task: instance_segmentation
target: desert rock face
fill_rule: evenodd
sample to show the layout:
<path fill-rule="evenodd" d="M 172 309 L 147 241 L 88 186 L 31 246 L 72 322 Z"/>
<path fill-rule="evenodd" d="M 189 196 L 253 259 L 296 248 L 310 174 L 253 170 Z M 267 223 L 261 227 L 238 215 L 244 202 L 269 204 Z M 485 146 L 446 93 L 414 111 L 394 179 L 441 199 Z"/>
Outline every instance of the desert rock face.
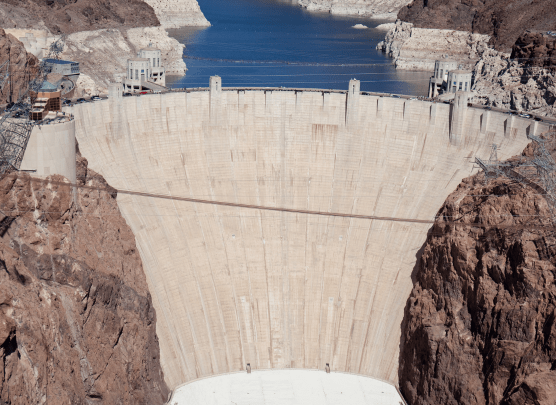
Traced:
<path fill-rule="evenodd" d="M 156 318 L 133 235 L 117 209 L 115 189 L 110 192 L 79 188 L 73 198 L 70 186 L 63 185 L 65 178 L 55 175 L 48 179 L 62 184 L 32 181 L 30 175 L 19 173 L 0 181 L 0 314 L 0 404 L 162 404 L 168 394 L 159 363 L 159 347 L 155 330 Z M 78 173 L 82 184 L 110 189 L 102 178 L 87 169 L 87 161 L 79 156 Z"/>
<path fill-rule="evenodd" d="M 298 4 L 310 11 L 324 12 L 328 12 L 339 15 L 350 15 L 373 16 L 377 18 L 383 18 L 392 20 L 396 18 L 396 13 L 404 6 L 408 4 L 411 0 L 342 0 L 338 1 L 330 0 L 298 0 Z"/>
<path fill-rule="evenodd" d="M 416 28 L 411 24 L 399 20 L 390 26 L 384 41 L 382 41 L 377 45 L 377 49 L 381 50 L 389 56 L 393 58 L 396 68 L 407 70 L 421 70 L 434 71 L 435 60 L 443 59 L 447 56 L 461 64 L 465 69 L 471 69 L 480 58 L 482 54 L 488 47 L 489 36 L 460 31 L 444 29 L 430 29 Z"/>
<path fill-rule="evenodd" d="M 399 11 L 398 18 L 404 21 L 413 23 L 416 27 L 425 28 L 452 29 L 490 35 L 491 39 L 490 43 L 498 50 L 508 52 L 518 38 L 526 29 L 539 30 L 550 30 L 556 28 L 555 0 L 541 0 L 533 2 L 524 2 L 516 0 L 476 0 L 472 1 L 464 0 L 415 0 Z"/>
<path fill-rule="evenodd" d="M 177 28 L 185 26 L 210 26 L 210 23 L 206 19 L 199 6 L 196 0 L 145 0 L 154 10 L 161 24 L 165 28 Z"/>
<path fill-rule="evenodd" d="M 424 246 L 417 266 L 415 284 L 407 304 L 403 323 L 399 374 L 400 388 L 411 405 L 456 404 L 553 405 L 556 394 L 556 228 L 551 221 L 546 200 L 532 189 L 501 179 L 491 181 L 485 186 L 482 174 L 464 180 L 443 206 Z M 453 221 L 473 226 L 456 225 Z"/>
<path fill-rule="evenodd" d="M 544 67 L 542 68 L 553 67 L 556 71 L 556 36 L 553 36 L 541 33 L 526 32 L 518 38 L 512 49 L 511 58 L 519 61 L 525 65 L 529 66 Z"/>
<path fill-rule="evenodd" d="M 488 48 L 482 55 L 481 59 L 474 68 L 474 80 L 473 91 L 475 95 L 475 101 L 483 104 L 516 110 L 532 112 L 539 115 L 548 116 L 556 116 L 556 109 L 554 105 L 556 98 L 556 79 L 554 75 L 554 68 L 534 66 L 528 63 L 519 63 L 520 59 L 511 59 L 509 54 L 505 54 Z M 536 59 L 533 61 L 543 61 L 546 59 Z"/>
<path fill-rule="evenodd" d="M 159 22 L 152 7 L 142 0 L 0 0 L 0 26 L 4 28 L 48 28 L 53 34 L 78 32 L 79 31 L 104 28 L 158 26 Z"/>
<path fill-rule="evenodd" d="M 38 61 L 36 57 L 26 52 L 23 44 L 12 35 L 6 34 L 4 30 L 0 28 L 0 66 L 9 60 L 11 63 L 11 70 L 13 82 L 13 95 L 14 101 L 17 101 L 19 94 L 24 94 L 28 87 L 29 81 L 36 76 L 38 69 Z M 4 86 L 0 91 L 0 103 L 4 103 L 8 101 L 10 96 L 10 86 L 7 81 Z M 7 65 L 2 69 L 2 73 L 6 72 Z"/>

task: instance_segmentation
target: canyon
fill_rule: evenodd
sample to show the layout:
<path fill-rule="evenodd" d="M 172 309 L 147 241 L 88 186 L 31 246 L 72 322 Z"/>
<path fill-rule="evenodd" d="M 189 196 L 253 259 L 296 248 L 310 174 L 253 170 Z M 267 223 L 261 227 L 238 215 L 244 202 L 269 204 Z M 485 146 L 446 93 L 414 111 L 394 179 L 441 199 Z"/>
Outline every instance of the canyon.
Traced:
<path fill-rule="evenodd" d="M 0 181 L 0 397 L 7 404 L 69 403 L 207 404 L 236 399 L 312 403 L 401 403 L 397 387 L 411 404 L 549 405 L 554 396 L 556 238 L 546 197 L 521 185 L 501 179 L 486 181 L 473 164 L 474 157 L 488 159 L 495 144 L 500 160 L 534 152 L 527 136 L 546 134 L 550 127 L 543 122 L 472 106 L 461 93 L 452 104 L 359 91 L 360 81 L 350 80 L 347 91 L 282 88 L 228 88 L 214 75 L 208 87 L 125 98 L 111 87 L 110 99 L 64 107 L 73 119 L 58 126 L 77 138 L 74 170 L 69 176 L 11 173 Z M 487 104 L 554 115 L 554 46 L 541 32 L 520 33 L 508 54 L 506 29 L 479 33 L 448 20 L 445 27 L 423 28 L 425 17 L 439 5 L 416 2 L 399 11 L 416 22 L 398 21 L 389 25 L 386 40 L 378 46 L 403 70 L 430 70 L 434 61 L 448 54 L 475 73 L 474 99 Z M 151 43 L 161 49 L 169 73 L 184 74 L 183 46 L 167 35 L 166 28 L 209 24 L 195 1 L 149 0 L 137 15 L 119 24 L 124 2 L 115 3 L 112 15 L 103 9 L 87 16 L 80 1 L 51 3 L 36 1 L 49 16 L 75 15 L 83 31 L 38 19 L 28 8 L 18 16 L 11 1 L 0 3 L 1 15 L 25 31 L 33 20 L 51 41 L 57 33 L 68 33 L 62 57 L 81 61 L 80 94 L 103 93 L 121 76 L 126 59 Z M 391 18 L 404 3 L 329 3 L 305 1 L 308 10 Z M 20 48 L 19 64 L 36 65 L 36 59 L 11 35 L 4 33 L 0 49 Z M 28 159 L 41 142 L 30 141 Z"/>
<path fill-rule="evenodd" d="M 528 144 L 526 133 L 540 133 L 546 127 L 541 123 L 465 106 L 460 112 L 445 104 L 359 94 L 356 81 L 350 82 L 350 92 L 306 91 L 291 89 L 246 90 L 223 88 L 214 83 L 209 89 L 124 98 L 77 105 L 67 110 L 76 116 L 76 136 L 93 169 L 119 190 L 135 190 L 137 194 L 119 193 L 118 204 L 137 241 L 157 315 L 157 334 L 160 340 L 162 369 L 170 389 L 202 378 L 246 370 L 297 368 L 323 370 L 328 363 L 332 372 L 347 372 L 397 383 L 401 324 L 417 255 L 438 209 L 452 190 L 473 171 L 472 156 L 488 157 L 492 143 L 501 144 L 500 158 L 514 156 Z M 352 218 L 348 215 L 374 216 L 367 218 Z M 389 221 L 389 216 L 408 220 Z"/>

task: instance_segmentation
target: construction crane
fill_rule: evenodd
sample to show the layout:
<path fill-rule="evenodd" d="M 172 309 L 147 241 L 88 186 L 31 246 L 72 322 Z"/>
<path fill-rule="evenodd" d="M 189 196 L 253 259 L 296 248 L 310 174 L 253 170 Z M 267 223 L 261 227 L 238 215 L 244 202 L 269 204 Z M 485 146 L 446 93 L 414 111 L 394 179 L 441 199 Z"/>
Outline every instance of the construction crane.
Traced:
<path fill-rule="evenodd" d="M 53 58 L 58 59 L 64 47 L 66 36 L 62 35 L 50 45 L 48 56 L 42 60 L 38 68 L 38 75 L 30 82 L 26 91 L 19 97 L 17 101 L 10 106 L 4 115 L 0 119 L 0 179 L 13 170 L 19 170 L 35 121 L 29 120 L 30 104 L 25 102 L 30 92 L 38 92 L 42 86 L 49 72 L 46 65 L 46 59 Z M 2 69 L 5 64 L 0 67 L 0 81 L 3 85 L 6 79 L 13 80 L 7 74 L 2 82 Z"/>

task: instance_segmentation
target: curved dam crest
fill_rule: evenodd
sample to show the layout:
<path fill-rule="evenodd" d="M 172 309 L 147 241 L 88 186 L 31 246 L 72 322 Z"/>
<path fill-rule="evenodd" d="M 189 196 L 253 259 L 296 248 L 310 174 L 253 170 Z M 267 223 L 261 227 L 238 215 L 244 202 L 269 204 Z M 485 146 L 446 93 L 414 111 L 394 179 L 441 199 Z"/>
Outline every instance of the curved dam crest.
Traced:
<path fill-rule="evenodd" d="M 430 220 L 463 178 L 473 173 L 473 157 L 488 158 L 492 143 L 498 144 L 500 160 L 519 154 L 528 143 L 527 131 L 538 134 L 545 129 L 542 123 L 468 106 L 466 102 L 452 105 L 360 94 L 356 86 L 347 92 L 278 90 L 213 89 L 124 98 L 73 106 L 77 141 L 91 168 L 103 175 L 112 187 L 143 192 L 270 207 Z M 196 378 L 243 370 L 248 362 L 253 369 L 284 368 L 330 369 L 371 376 L 396 384 L 401 323 L 418 252 L 424 243 L 430 224 L 324 216 L 205 204 L 120 194 L 117 204 L 136 237 L 157 315 L 157 330 L 166 382 L 172 388 Z"/>

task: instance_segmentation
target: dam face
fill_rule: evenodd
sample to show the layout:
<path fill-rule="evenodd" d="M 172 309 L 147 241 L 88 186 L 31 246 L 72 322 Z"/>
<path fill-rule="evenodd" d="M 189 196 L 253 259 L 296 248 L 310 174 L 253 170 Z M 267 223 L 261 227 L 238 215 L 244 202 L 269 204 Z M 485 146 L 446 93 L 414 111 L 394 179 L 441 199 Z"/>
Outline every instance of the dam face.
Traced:
<path fill-rule="evenodd" d="M 431 224 L 387 220 L 315 215 L 297 211 L 312 211 L 432 221 L 438 209 L 463 178 L 472 174 L 474 157 L 489 158 L 492 143 L 497 145 L 500 160 L 520 153 L 527 143 L 526 132 L 539 133 L 544 129 L 533 121 L 465 106 L 453 112 L 450 105 L 360 94 L 356 87 L 348 93 L 320 91 L 217 89 L 131 97 L 75 106 L 76 137 L 90 167 L 118 189 L 291 210 L 287 211 L 216 205 L 119 193 L 118 205 L 136 237 L 156 312 L 162 364 L 166 381 L 171 388 L 198 378 L 244 370 L 249 362 L 251 369 L 325 369 L 327 362 L 332 370 L 371 376 L 396 384 L 401 321 L 412 285 L 411 274 Z"/>

